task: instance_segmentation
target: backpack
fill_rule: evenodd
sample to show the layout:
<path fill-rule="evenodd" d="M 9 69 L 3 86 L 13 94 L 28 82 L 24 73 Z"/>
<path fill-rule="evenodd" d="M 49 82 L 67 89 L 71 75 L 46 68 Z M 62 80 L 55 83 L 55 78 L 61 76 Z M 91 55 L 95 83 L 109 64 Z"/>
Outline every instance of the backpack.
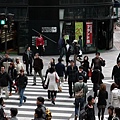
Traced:
<path fill-rule="evenodd" d="M 75 92 L 75 98 L 82 98 L 84 93 L 83 87 L 84 89 L 84 82 L 82 87 L 80 91 L 79 89 L 79 91 Z"/>
<path fill-rule="evenodd" d="M 47 120 L 51 120 L 52 118 L 52 114 L 50 110 L 43 105 L 43 107 L 41 108 L 43 112 L 42 117 L 43 119 Z"/>

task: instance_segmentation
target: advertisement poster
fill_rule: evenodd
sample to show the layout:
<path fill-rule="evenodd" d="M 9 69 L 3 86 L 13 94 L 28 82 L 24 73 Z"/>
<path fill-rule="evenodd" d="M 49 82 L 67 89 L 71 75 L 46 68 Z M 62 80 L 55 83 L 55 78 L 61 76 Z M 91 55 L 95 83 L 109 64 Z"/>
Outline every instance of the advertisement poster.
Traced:
<path fill-rule="evenodd" d="M 75 40 L 79 40 L 79 36 L 82 36 L 83 39 L 83 22 L 75 22 Z"/>
<path fill-rule="evenodd" d="M 86 44 L 89 45 L 87 44 L 92 44 L 92 28 L 93 26 L 92 22 L 86 22 Z"/>

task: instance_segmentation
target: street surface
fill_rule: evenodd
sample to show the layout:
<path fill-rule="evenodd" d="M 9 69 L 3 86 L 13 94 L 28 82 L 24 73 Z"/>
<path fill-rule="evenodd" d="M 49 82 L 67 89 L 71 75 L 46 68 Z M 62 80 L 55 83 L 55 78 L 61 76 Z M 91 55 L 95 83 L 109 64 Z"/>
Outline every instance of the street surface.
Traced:
<path fill-rule="evenodd" d="M 11 115 L 8 113 L 10 113 L 9 109 L 12 107 L 18 108 L 18 116 L 19 120 L 29 120 L 33 119 L 34 111 L 36 107 L 36 98 L 39 96 L 43 96 L 45 99 L 45 104 L 47 108 L 49 108 L 52 113 L 52 120 L 74 120 L 74 106 L 73 101 L 74 103 L 74 98 L 69 98 L 68 89 L 68 85 L 66 81 L 64 84 L 62 93 L 59 93 L 57 94 L 56 103 L 55 105 L 52 105 L 50 100 L 49 102 L 47 99 L 47 90 L 43 89 L 41 84 L 41 80 L 38 76 L 37 79 L 37 84 L 36 86 L 32 86 L 33 82 L 33 76 L 28 76 L 28 84 L 25 91 L 25 96 L 26 94 L 27 99 L 26 103 L 23 104 L 23 106 L 19 107 L 19 102 L 18 97 L 19 97 L 13 90 L 13 94 L 9 99 L 5 100 L 5 110 L 8 116 Z M 113 82 L 113 80 L 111 80 L 111 72 L 113 67 L 116 63 L 116 59 L 119 53 L 120 48 L 120 44 L 115 43 L 118 42 L 120 42 L 120 32 L 119 28 L 117 28 L 114 33 L 114 47 L 112 50 L 101 52 L 101 57 L 106 60 L 106 65 L 103 69 L 103 73 L 105 77 L 106 78 L 102 81 L 107 85 L 107 89 L 109 93 L 110 86 Z M 43 75 L 45 75 L 46 70 L 48 67 L 49 62 L 51 58 L 55 58 L 57 64 L 57 58 L 60 56 L 45 56 L 41 58 L 44 60 L 44 64 Z M 88 95 L 91 94 L 93 95 L 91 79 L 90 81 L 89 79 L 87 84 L 89 89 Z M 89 60 L 91 63 L 91 59 L 96 55 L 94 54 L 85 54 L 89 56 Z M 97 119 L 97 108 L 95 104 L 95 109 L 96 117 Z M 20 56 L 10 56 L 14 58 L 19 57 L 20 57 L 21 60 L 23 58 Z M 106 108 L 105 116 L 107 119 L 107 110 Z M 77 63 L 78 67 L 80 64 L 78 61 Z M 108 107 L 109 105 L 109 98 L 108 100 Z M 73 56 L 71 56 L 71 59 L 73 59 Z M 66 59 L 64 58 L 63 58 L 64 60 Z M 5 97 L 4 95 L 3 97 Z"/>

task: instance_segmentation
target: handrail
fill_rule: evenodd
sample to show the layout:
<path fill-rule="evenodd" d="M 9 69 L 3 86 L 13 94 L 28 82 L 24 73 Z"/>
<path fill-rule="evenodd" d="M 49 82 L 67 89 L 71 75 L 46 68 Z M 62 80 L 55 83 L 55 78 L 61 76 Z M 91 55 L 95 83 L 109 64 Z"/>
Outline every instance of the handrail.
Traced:
<path fill-rule="evenodd" d="M 39 34 L 40 34 L 49 40 L 54 43 L 58 43 L 56 42 L 50 38 L 42 34 L 36 30 L 34 29 L 32 29 L 33 31 Z"/>

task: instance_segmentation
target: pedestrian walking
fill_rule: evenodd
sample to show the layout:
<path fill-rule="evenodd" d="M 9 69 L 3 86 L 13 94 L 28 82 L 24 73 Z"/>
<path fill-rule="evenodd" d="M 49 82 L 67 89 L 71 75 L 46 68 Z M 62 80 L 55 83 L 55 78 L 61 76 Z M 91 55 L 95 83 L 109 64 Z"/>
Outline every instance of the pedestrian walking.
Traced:
<path fill-rule="evenodd" d="M 83 50 L 82 43 L 82 36 L 80 34 L 79 38 L 78 43 L 80 46 L 80 50 Z"/>
<path fill-rule="evenodd" d="M 8 73 L 12 81 L 15 83 L 15 81 L 17 77 L 17 72 L 15 66 L 13 62 L 11 62 L 9 68 L 8 69 Z M 14 85 L 14 84 L 9 83 L 10 85 L 10 91 L 9 96 L 13 95 L 12 94 L 12 89 L 13 87 L 16 93 L 17 89 Z"/>
<path fill-rule="evenodd" d="M 36 53 L 34 59 L 33 68 L 34 66 L 34 74 L 33 81 L 33 85 L 36 85 L 36 77 L 37 73 L 38 73 L 42 81 L 42 85 L 44 80 L 42 74 L 43 64 L 43 60 L 40 58 L 39 53 Z"/>
<path fill-rule="evenodd" d="M 71 54 L 71 48 L 69 40 L 66 40 L 66 44 L 67 43 L 65 48 L 66 52 L 66 65 L 67 67 L 69 62 L 70 62 L 69 58 Z"/>
<path fill-rule="evenodd" d="M 59 80 L 59 76 L 58 75 L 56 71 L 55 73 L 55 69 L 52 67 L 51 66 L 50 71 L 47 75 L 46 82 L 45 80 L 45 85 L 49 84 L 48 85 L 48 99 L 51 100 L 53 105 L 55 105 L 56 96 L 57 96 L 58 87 L 57 83 L 59 82 L 56 80 Z"/>
<path fill-rule="evenodd" d="M 87 86 L 83 81 L 83 77 L 81 76 L 79 76 L 79 81 L 74 84 L 74 88 L 75 98 L 75 120 L 77 120 L 78 116 L 79 106 L 80 104 L 80 110 L 82 110 L 84 106 L 86 93 L 88 92 L 88 87 Z"/>
<path fill-rule="evenodd" d="M 113 83 L 110 88 L 110 102 L 113 107 L 120 107 L 120 89 L 117 89 L 120 87 L 115 83 Z"/>
<path fill-rule="evenodd" d="M 102 65 L 104 68 L 105 64 L 105 60 L 102 60 L 104 59 L 100 57 L 100 53 L 98 52 L 96 52 L 96 57 L 92 59 L 91 68 L 92 69 L 94 70 L 97 66 L 99 70 L 102 71 Z"/>
<path fill-rule="evenodd" d="M 87 80 L 88 78 L 88 73 L 90 68 L 89 64 L 89 60 L 88 56 L 84 56 L 83 61 L 81 61 L 81 66 L 83 66 L 83 70 L 87 73 Z"/>
<path fill-rule="evenodd" d="M 23 99 L 25 103 L 27 98 L 24 96 L 24 92 L 28 82 L 28 78 L 27 77 L 24 73 L 24 71 L 22 68 L 20 71 L 20 74 L 17 79 L 18 87 L 19 91 L 20 99 L 19 107 L 22 106 L 23 102 Z"/>
<path fill-rule="evenodd" d="M 1 61 L 1 66 L 5 66 L 5 71 L 8 72 L 8 68 L 11 62 L 13 62 L 13 58 L 12 60 L 7 52 L 5 55 L 5 56 Z"/>
<path fill-rule="evenodd" d="M 52 68 L 51 67 L 55 68 L 55 59 L 53 57 L 50 61 L 49 66 L 48 64 L 48 68 Z"/>
<path fill-rule="evenodd" d="M 19 73 L 20 75 L 20 70 L 23 69 L 24 69 L 23 63 L 20 62 L 20 58 L 18 57 L 17 56 L 15 63 L 15 67 L 18 75 Z"/>
<path fill-rule="evenodd" d="M 99 91 L 100 85 L 100 84 L 104 83 L 102 81 L 103 78 L 104 80 L 104 75 L 102 73 L 99 69 L 99 67 L 98 67 L 94 68 L 94 69 L 92 73 L 91 80 L 93 84 L 94 98 L 96 98 L 97 94 L 98 89 Z"/>
<path fill-rule="evenodd" d="M 86 106 L 85 105 L 85 110 L 87 114 L 86 116 L 86 120 L 95 120 L 95 115 L 94 106 L 95 100 L 94 102 L 94 97 L 93 97 L 90 95 L 87 99 L 88 102 Z"/>
<path fill-rule="evenodd" d="M 113 106 L 109 106 L 108 109 L 108 116 L 109 114 L 108 120 L 112 120 L 114 116 L 113 117 L 114 107 Z"/>
<path fill-rule="evenodd" d="M 0 101 L 0 120 L 7 120 L 6 115 L 3 108 L 4 102 L 3 98 L 1 96 Z"/>
<path fill-rule="evenodd" d="M 73 60 L 72 61 L 71 59 L 70 64 L 67 68 L 67 70 L 65 76 L 66 81 L 68 76 L 68 78 L 69 92 L 70 97 L 69 95 L 69 97 L 72 98 L 73 93 L 73 89 L 72 88 L 74 87 L 72 87 L 76 81 L 76 75 L 78 72 L 78 68 L 75 64 Z"/>
<path fill-rule="evenodd" d="M 36 105 L 37 103 L 37 108 L 35 109 L 34 120 L 46 120 L 46 108 L 44 104 L 44 98 L 42 97 L 38 97 L 37 100 Z"/>
<path fill-rule="evenodd" d="M 79 76 L 82 76 L 84 80 L 85 83 L 87 83 L 87 77 L 88 79 L 87 74 L 87 72 L 83 70 L 83 66 L 79 66 L 79 69 L 77 74 L 77 78 L 79 78 Z"/>
<path fill-rule="evenodd" d="M 38 52 L 40 56 L 42 56 L 45 50 L 45 45 L 44 47 L 45 42 L 44 44 L 44 39 L 42 35 L 40 34 L 39 33 L 39 37 L 36 38 L 36 50 L 37 48 L 39 52 Z"/>
<path fill-rule="evenodd" d="M 26 69 L 27 75 L 32 75 L 32 64 L 34 57 L 34 55 L 30 47 L 28 46 L 26 51 L 24 52 L 23 57 L 23 62 L 26 66 Z M 29 68 L 30 65 L 30 70 Z"/>
<path fill-rule="evenodd" d="M 74 40 L 73 42 L 74 54 L 74 61 L 76 66 L 76 60 L 80 61 L 81 59 L 79 56 L 80 45 L 78 44 L 78 40 Z M 79 57 L 79 60 L 76 58 Z"/>
<path fill-rule="evenodd" d="M 60 57 L 62 59 L 65 54 L 65 46 L 66 46 L 65 42 L 64 35 L 61 36 L 63 37 L 59 39 L 58 43 L 58 47 L 60 55 L 59 59 Z"/>
<path fill-rule="evenodd" d="M 107 101 L 106 101 L 108 98 L 108 92 L 106 90 L 106 85 L 105 84 L 101 84 L 100 87 L 100 89 L 98 93 L 98 101 L 97 105 L 98 109 L 98 119 L 100 120 L 105 120 L 104 119 L 104 114 L 107 103 Z M 101 119 L 100 119 L 100 115 L 101 117 Z M 102 114 L 102 117 L 101 115 Z"/>
<path fill-rule="evenodd" d="M 5 67 L 3 66 L 1 67 L 0 78 L 0 92 L 1 96 L 3 93 L 3 88 L 5 91 L 6 100 L 8 97 L 9 99 L 8 86 L 8 81 L 12 86 L 13 83 L 9 75 L 5 70 Z"/>
<path fill-rule="evenodd" d="M 60 58 L 58 58 L 58 62 L 55 66 L 55 69 L 59 77 L 60 80 L 59 83 L 60 86 L 60 83 L 62 88 L 64 81 L 65 69 L 65 65 L 62 63 L 62 59 Z"/>
<path fill-rule="evenodd" d="M 114 79 L 114 81 L 119 87 L 120 89 L 120 59 L 118 62 L 117 60 L 117 65 L 114 66 L 112 72 L 112 79 Z"/>

